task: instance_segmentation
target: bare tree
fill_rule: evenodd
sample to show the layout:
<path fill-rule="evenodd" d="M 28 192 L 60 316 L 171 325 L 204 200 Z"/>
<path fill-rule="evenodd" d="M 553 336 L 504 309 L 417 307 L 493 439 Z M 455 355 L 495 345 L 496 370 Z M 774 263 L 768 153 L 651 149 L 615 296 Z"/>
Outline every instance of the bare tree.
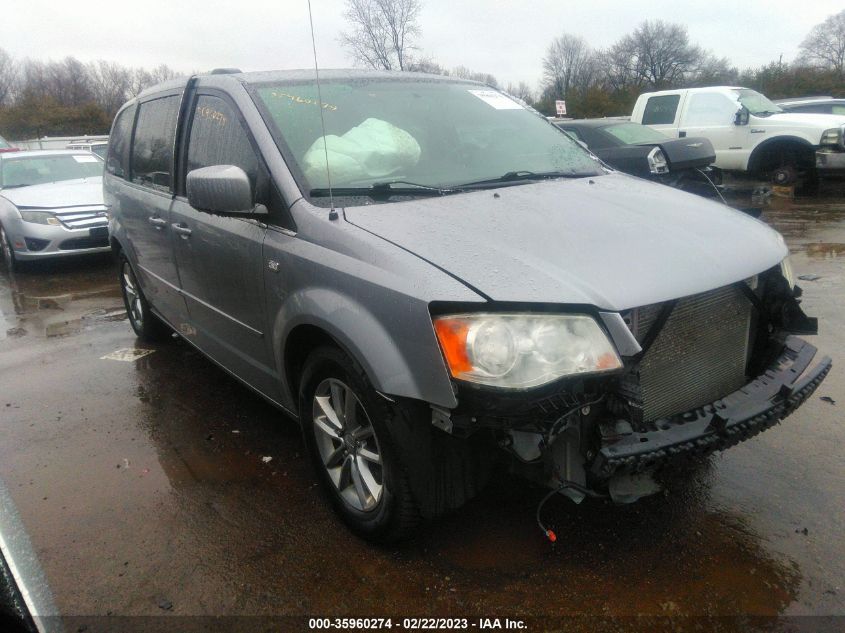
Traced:
<path fill-rule="evenodd" d="M 508 83 L 505 92 L 529 104 L 534 102 L 534 93 L 530 86 L 525 81 L 520 81 L 518 84 Z"/>
<path fill-rule="evenodd" d="M 406 70 L 410 60 L 410 52 L 413 48 L 414 39 L 420 35 L 418 19 L 422 5 L 421 0 L 347 0 L 345 16 L 351 27 L 351 31 L 341 33 L 340 43 L 349 50 L 355 61 L 376 69 L 395 70 Z"/>
<path fill-rule="evenodd" d="M 473 81 L 477 81 L 488 85 L 497 89 L 498 83 L 496 77 L 488 73 L 474 71 L 464 66 L 457 66 L 452 69 L 450 73 L 452 76 Z"/>
<path fill-rule="evenodd" d="M 656 20 L 643 22 L 632 33 L 621 38 L 606 54 L 606 68 L 609 80 L 615 89 L 639 88 L 645 85 L 650 88 L 659 89 L 681 84 L 690 78 L 700 66 L 706 54 L 701 48 L 690 43 L 686 26 Z"/>
<path fill-rule="evenodd" d="M 581 78 L 583 69 L 593 53 L 586 41 L 578 35 L 565 34 L 552 41 L 542 62 L 545 84 L 559 97 L 566 97 L 577 78 Z"/>
<path fill-rule="evenodd" d="M 88 65 L 88 72 L 95 101 L 106 113 L 110 118 L 114 116 L 122 104 L 129 98 L 132 81 L 132 70 L 116 63 L 99 60 Z"/>
<path fill-rule="evenodd" d="M 815 26 L 806 37 L 800 46 L 801 52 L 798 61 L 807 65 L 816 66 L 834 71 L 841 76 L 845 76 L 845 9 L 836 14 L 830 16 L 821 23 Z"/>
<path fill-rule="evenodd" d="M 17 66 L 14 59 L 4 50 L 0 48 L 0 107 L 10 100 L 16 87 L 18 75 Z"/>

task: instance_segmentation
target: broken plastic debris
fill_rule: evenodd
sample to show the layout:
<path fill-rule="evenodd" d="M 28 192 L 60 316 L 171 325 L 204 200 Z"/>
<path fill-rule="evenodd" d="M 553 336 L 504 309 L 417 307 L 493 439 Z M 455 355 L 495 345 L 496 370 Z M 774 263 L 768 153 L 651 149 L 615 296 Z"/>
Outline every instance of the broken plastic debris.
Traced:
<path fill-rule="evenodd" d="M 810 281 L 814 281 L 822 278 L 821 277 L 821 276 L 814 274 L 806 274 L 802 275 L 799 275 L 798 278 L 799 280 Z"/>
<path fill-rule="evenodd" d="M 836 401 L 832 398 L 829 396 L 821 396 L 820 399 L 821 400 L 830 404 L 835 405 Z"/>
<path fill-rule="evenodd" d="M 268 463 L 273 460 L 272 456 L 263 456 L 262 458 L 262 462 L 264 463 Z"/>

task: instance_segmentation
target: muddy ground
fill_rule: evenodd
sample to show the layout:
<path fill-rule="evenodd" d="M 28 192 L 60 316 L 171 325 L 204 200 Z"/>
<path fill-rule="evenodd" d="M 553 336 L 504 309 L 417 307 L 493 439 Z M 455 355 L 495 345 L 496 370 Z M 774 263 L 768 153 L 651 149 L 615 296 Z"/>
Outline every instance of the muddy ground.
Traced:
<path fill-rule="evenodd" d="M 500 473 L 483 494 L 464 509 L 424 528 L 417 540 L 397 548 L 377 549 L 349 534 L 335 518 L 317 491 L 296 425 L 180 341 L 154 347 L 137 343 L 125 319 L 113 265 L 108 257 L 43 265 L 12 277 L 0 273 L 0 476 L 8 487 L 48 579 L 57 608 L 83 630 L 96 630 L 97 616 L 262 615 L 376 616 L 437 615 L 768 616 L 845 615 L 845 468 L 843 464 L 845 393 L 845 188 L 825 188 L 817 198 L 770 201 L 762 217 L 786 235 L 797 274 L 819 277 L 803 282 L 805 311 L 820 318 L 820 333 L 812 342 L 835 359 L 834 370 L 809 402 L 783 424 L 691 470 L 665 494 L 626 508 L 589 500 L 579 507 L 560 497 L 546 506 L 545 516 L 560 538 L 554 547 L 543 539 L 533 519 L 543 491 Z M 117 350 L 153 349 L 137 361 L 102 358 Z M 743 630 L 780 626 L 767 619 L 742 620 Z M 307 628 L 306 620 L 291 620 L 293 628 Z"/>

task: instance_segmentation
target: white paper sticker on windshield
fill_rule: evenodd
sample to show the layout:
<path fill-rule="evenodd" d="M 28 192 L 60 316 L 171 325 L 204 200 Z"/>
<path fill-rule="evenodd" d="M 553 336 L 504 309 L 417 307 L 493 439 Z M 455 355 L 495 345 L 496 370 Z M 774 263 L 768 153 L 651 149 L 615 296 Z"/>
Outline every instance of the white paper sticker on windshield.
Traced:
<path fill-rule="evenodd" d="M 79 163 L 95 163 L 100 161 L 94 156 L 78 155 L 74 155 L 73 158 Z"/>
<path fill-rule="evenodd" d="M 514 109 L 522 109 L 523 106 L 501 93 L 494 90 L 469 90 L 467 91 L 494 108 L 499 110 Z"/>

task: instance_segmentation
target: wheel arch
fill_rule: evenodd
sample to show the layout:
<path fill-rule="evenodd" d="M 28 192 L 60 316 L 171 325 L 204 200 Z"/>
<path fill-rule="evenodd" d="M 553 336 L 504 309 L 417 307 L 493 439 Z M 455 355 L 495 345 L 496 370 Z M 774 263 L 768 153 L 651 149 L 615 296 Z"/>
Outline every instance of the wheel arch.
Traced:
<path fill-rule="evenodd" d="M 787 135 L 789 136 L 779 136 L 767 139 L 762 142 L 754 148 L 748 162 L 748 171 L 754 173 L 759 172 L 765 164 L 764 158 L 772 152 L 779 149 L 794 148 L 803 152 L 807 152 L 812 156 L 815 146 L 806 139 L 798 136 Z"/>
<path fill-rule="evenodd" d="M 419 358 L 414 364 L 414 372 L 404 354 L 402 345 L 394 339 L 378 318 L 353 298 L 325 288 L 314 288 L 295 293 L 287 298 L 276 316 L 273 329 L 273 343 L 277 356 L 277 366 L 281 371 L 281 383 L 284 399 L 295 408 L 298 404 L 299 379 L 303 365 L 310 351 L 323 344 L 329 344 L 338 347 L 359 364 L 376 390 L 389 394 L 431 402 L 452 408 L 456 403 L 445 365 L 437 349 L 438 364 L 431 362 L 424 366 L 418 366 Z M 443 372 L 442 387 L 433 391 L 416 380 L 420 372 L 438 372 Z"/>

